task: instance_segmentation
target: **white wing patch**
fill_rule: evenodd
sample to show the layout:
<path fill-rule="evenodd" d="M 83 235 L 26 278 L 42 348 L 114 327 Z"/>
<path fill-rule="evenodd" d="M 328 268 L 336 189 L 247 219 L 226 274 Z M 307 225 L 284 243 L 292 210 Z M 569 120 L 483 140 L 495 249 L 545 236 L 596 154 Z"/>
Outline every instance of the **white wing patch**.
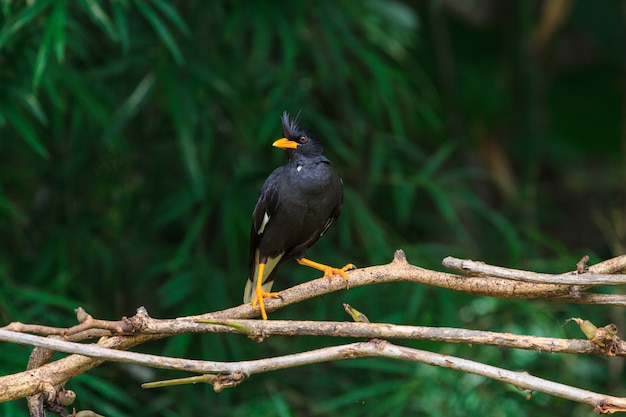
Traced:
<path fill-rule="evenodd" d="M 270 219 L 270 216 L 265 211 L 264 216 L 261 225 L 257 233 L 259 235 L 263 233 L 265 228 L 268 223 Z"/>
<path fill-rule="evenodd" d="M 284 252 L 282 252 L 273 258 L 268 258 L 264 272 L 264 277 L 258 277 L 259 253 L 258 248 L 255 252 L 255 268 L 253 280 L 248 279 L 246 282 L 243 301 L 247 303 L 251 302 L 255 295 L 257 280 L 261 279 L 262 286 L 265 292 L 270 292 L 274 281 L 273 280 L 265 282 L 267 278 L 275 268 L 284 254 Z"/>
<path fill-rule="evenodd" d="M 265 283 L 265 281 L 270 274 L 275 268 L 277 266 L 281 259 L 284 254 L 284 252 L 282 252 L 273 258 L 271 257 L 268 258 L 265 269 L 262 283 Z M 269 288 L 265 290 L 270 292 L 271 286 L 271 282 L 269 286 Z"/>
<path fill-rule="evenodd" d="M 326 223 L 319 236 L 321 237 L 327 230 L 333 222 L 334 220 L 334 218 L 329 218 Z"/>

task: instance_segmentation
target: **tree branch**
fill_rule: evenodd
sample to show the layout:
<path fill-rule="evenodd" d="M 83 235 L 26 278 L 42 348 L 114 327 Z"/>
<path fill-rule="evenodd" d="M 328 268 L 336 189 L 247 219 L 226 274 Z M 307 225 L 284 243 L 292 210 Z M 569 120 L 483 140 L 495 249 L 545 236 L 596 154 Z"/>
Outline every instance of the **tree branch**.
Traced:
<path fill-rule="evenodd" d="M 80 324 L 69 329 L 59 329 L 36 325 L 13 323 L 0 330 L 0 340 L 22 343 L 75 354 L 44 365 L 51 358 L 46 355 L 35 361 L 32 369 L 21 373 L 0 377 L 0 402 L 31 395 L 64 382 L 108 360 L 131 362 L 147 359 L 144 354 L 121 351 L 142 343 L 180 333 L 207 332 L 234 332 L 243 333 L 260 340 L 272 334 L 281 335 L 321 334 L 346 337 L 423 339 L 445 342 L 468 343 L 566 353 L 607 354 L 598 345 L 588 340 L 569 340 L 444 328 L 432 328 L 369 323 L 293 322 L 242 320 L 259 315 L 249 304 L 216 312 L 170 320 L 152 319 L 143 308 L 133 317 L 111 322 L 79 317 Z M 536 273 L 504 269 L 503 273 L 495 267 L 491 267 L 491 276 L 464 276 L 428 270 L 409 264 L 402 251 L 397 251 L 391 264 L 348 271 L 349 287 L 380 283 L 405 281 L 435 286 L 472 294 L 506 298 L 538 298 L 569 302 L 625 306 L 626 300 L 621 296 L 587 293 L 582 290 L 607 280 L 572 281 L 553 283 L 537 283 L 514 280 L 510 277 L 538 276 Z M 272 363 L 308 364 L 310 352 L 297 354 L 294 362 L 284 361 L 291 356 L 260 360 L 264 367 L 250 368 L 252 362 L 226 365 L 218 362 L 195 361 L 198 368 L 172 368 L 180 365 L 182 359 L 153 357 L 154 366 L 172 369 L 194 369 L 198 372 L 228 372 L 232 380 L 217 379 L 217 383 L 228 386 L 254 372 L 260 372 Z M 304 300 L 346 288 L 342 278 L 319 278 L 280 292 L 281 299 L 267 299 L 266 306 L 268 313 Z M 450 357 L 429 352 L 410 350 L 385 342 L 382 350 L 370 341 L 320 350 L 325 354 L 342 355 L 337 350 L 351 346 L 348 351 L 355 355 L 372 356 L 376 350 L 377 355 L 405 359 L 425 354 L 429 358 L 423 362 L 445 367 Z M 598 412 L 622 410 L 622 399 L 572 389 L 567 395 L 553 394 L 595 405 Z M 589 272 L 575 275 L 581 279 L 623 270 L 626 263 L 626 256 L 607 261 L 589 268 Z M 62 340 L 15 333 L 15 331 L 62 335 L 67 340 Z M 97 343 L 89 345 L 72 343 L 97 335 L 109 335 Z M 493 368 L 495 374 L 508 375 L 503 380 L 518 381 L 517 373 L 506 374 L 505 370 Z M 615 355 L 625 356 L 622 342 L 613 346 Z M 545 393 L 562 392 L 563 388 L 558 384 Z M 538 390 L 530 381 L 520 387 Z M 586 270 L 586 265 L 579 263 L 578 271 Z M 333 355 L 315 360 L 333 360 Z M 200 323 L 209 319 L 212 324 Z M 237 380 L 235 372 L 242 372 Z"/>
<path fill-rule="evenodd" d="M 572 285 L 564 284 L 545 284 L 519 281 L 493 276 L 465 276 L 429 270 L 409 264 L 403 251 L 397 250 L 392 261 L 388 265 L 375 266 L 348 271 L 348 280 L 350 288 L 381 283 L 400 282 L 410 282 L 438 287 L 471 294 L 501 298 L 526 299 L 544 299 L 568 302 L 626 306 L 626 296 L 606 297 L 587 296 L 577 285 L 573 290 Z M 345 289 L 345 282 L 341 277 L 336 276 L 331 278 L 322 278 L 304 283 L 279 292 L 280 298 L 267 299 L 264 304 L 268 313 L 283 307 L 325 294 Z M 249 318 L 258 314 L 247 304 L 226 310 L 189 317 L 190 319 L 213 318 L 217 319 L 236 316 L 243 319 L 242 314 Z M 611 264 L 621 266 L 621 260 Z M 595 272 L 593 265 L 589 271 Z"/>
<path fill-rule="evenodd" d="M 162 320 L 147 318 L 144 334 L 169 335 L 195 333 L 234 333 L 243 334 L 255 340 L 262 340 L 271 336 L 321 336 L 375 339 L 390 339 L 421 340 L 512 348 L 550 353 L 588 354 L 601 355 L 606 354 L 598 345 L 589 340 L 581 339 L 567 339 L 519 335 L 515 334 L 454 328 L 413 326 L 372 323 L 301 321 L 274 320 L 270 321 L 248 320 L 211 320 L 208 324 L 185 320 Z M 0 330 L 0 341 L 40 347 L 55 351 L 88 356 L 94 358 L 152 366 L 152 361 L 142 362 L 138 353 L 117 351 L 102 347 L 98 344 L 84 344 L 4 330 Z M 621 341 L 610 356 L 626 356 L 626 347 Z M 175 329 L 171 327 L 174 323 L 179 325 Z M 4 377 L 0 377 L 1 386 Z"/>
<path fill-rule="evenodd" d="M 225 374 L 207 380 L 215 385 L 217 390 L 238 384 L 249 376 L 254 374 L 317 363 L 365 357 L 383 357 L 414 361 L 475 374 L 512 384 L 518 388 L 542 392 L 593 406 L 596 411 L 605 413 L 626 410 L 626 398 L 622 398 L 604 395 L 535 377 L 524 372 L 516 372 L 452 356 L 398 346 L 381 339 L 371 339 L 367 342 L 358 342 L 340 346 L 328 347 L 300 353 L 258 360 L 235 362 L 218 362 L 172 358 L 132 352 L 122 352 L 95 346 L 88 346 L 25 334 L 19 334 L 20 338 L 12 340 L 20 343 L 31 344 L 61 351 L 74 351 L 104 359 L 174 370 L 183 370 L 188 372 Z M 0 333 L 0 339 L 5 341 L 5 334 L 11 332 L 3 330 Z M 246 321 L 237 323 L 244 326 L 257 323 Z M 349 323 L 370 327 L 369 323 Z M 274 323 L 285 326 L 288 322 Z M 270 322 L 261 322 L 261 327 Z"/>
<path fill-rule="evenodd" d="M 626 275 L 593 273 L 592 271 L 582 273 L 574 272 L 556 275 L 539 273 L 488 265 L 482 262 L 478 262 L 470 260 L 463 260 L 451 257 L 447 257 L 441 262 L 445 267 L 475 276 L 488 276 L 526 282 L 534 283 L 568 285 L 580 285 L 588 287 L 594 285 L 621 285 L 626 283 Z"/>

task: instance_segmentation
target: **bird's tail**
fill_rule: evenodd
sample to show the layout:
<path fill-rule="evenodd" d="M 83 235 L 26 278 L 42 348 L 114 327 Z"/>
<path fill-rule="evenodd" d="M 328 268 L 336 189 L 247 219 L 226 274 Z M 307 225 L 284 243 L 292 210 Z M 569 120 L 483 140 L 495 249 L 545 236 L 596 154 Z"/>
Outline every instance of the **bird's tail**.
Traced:
<path fill-rule="evenodd" d="M 256 278 L 254 283 L 249 279 L 248 279 L 245 287 L 244 292 L 243 303 L 247 303 L 251 302 L 255 295 L 256 287 Z M 273 285 L 273 280 L 265 282 L 262 286 L 264 291 L 269 292 Z"/>
<path fill-rule="evenodd" d="M 255 295 L 258 277 L 259 263 L 259 253 L 257 249 L 255 256 L 255 264 L 254 274 L 248 278 L 244 291 L 243 302 L 247 303 L 251 302 Z M 262 287 L 265 292 L 270 292 L 274 282 L 272 275 L 272 273 L 282 257 L 282 252 L 279 256 L 272 258 L 268 258 L 264 271 L 262 279 Z"/>

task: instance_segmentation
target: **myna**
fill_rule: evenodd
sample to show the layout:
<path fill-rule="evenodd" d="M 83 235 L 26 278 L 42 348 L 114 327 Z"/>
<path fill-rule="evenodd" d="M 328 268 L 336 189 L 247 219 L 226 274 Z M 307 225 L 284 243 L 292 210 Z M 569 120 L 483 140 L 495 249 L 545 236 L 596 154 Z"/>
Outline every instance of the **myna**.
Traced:
<path fill-rule="evenodd" d="M 277 293 L 270 292 L 278 264 L 294 257 L 298 263 L 312 267 L 324 272 L 324 276 L 330 277 L 337 273 L 347 280 L 346 271 L 354 267 L 351 263 L 342 268 L 335 268 L 304 258 L 306 250 L 314 244 L 340 215 L 343 201 L 343 184 L 341 179 L 331 166 L 331 162 L 323 155 L 323 147 L 313 133 L 300 128 L 298 117 L 291 119 L 285 111 L 282 116 L 282 127 L 283 137 L 275 141 L 272 145 L 285 150 L 289 161 L 272 172 L 263 185 L 257 204 L 253 212 L 250 245 L 249 275 L 244 294 L 244 304 L 251 301 L 254 309 L 258 303 L 263 319 L 267 319 L 264 303 L 264 298 L 270 297 L 277 298 Z"/>

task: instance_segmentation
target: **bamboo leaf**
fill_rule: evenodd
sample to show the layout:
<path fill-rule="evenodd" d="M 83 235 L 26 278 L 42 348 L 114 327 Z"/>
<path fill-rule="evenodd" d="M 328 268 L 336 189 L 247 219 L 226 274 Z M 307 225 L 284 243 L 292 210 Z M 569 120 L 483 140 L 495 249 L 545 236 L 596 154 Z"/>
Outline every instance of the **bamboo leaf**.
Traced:
<path fill-rule="evenodd" d="M 107 33 L 112 40 L 118 40 L 119 38 L 117 31 L 114 26 L 109 17 L 106 13 L 102 8 L 97 0 L 82 0 L 81 2 L 83 3 L 91 19 Z"/>
<path fill-rule="evenodd" d="M 146 0 L 135 0 L 134 3 L 156 32 L 172 55 L 177 64 L 182 65 L 185 60 L 174 38 L 161 18 L 157 14 L 148 4 Z"/>
<path fill-rule="evenodd" d="M 59 0 L 55 5 L 55 11 L 49 24 L 53 22 L 55 26 L 54 49 L 56 57 L 59 63 L 63 63 L 65 59 L 65 26 L 67 18 L 66 0 Z"/>
<path fill-rule="evenodd" d="M 36 153 L 46 159 L 49 157 L 48 151 L 40 141 L 36 132 L 29 122 L 19 113 L 15 111 L 12 108 L 8 107 L 3 110 L 9 123 L 11 123 L 21 136 L 29 147 Z"/>
<path fill-rule="evenodd" d="M 12 93 L 12 97 L 23 105 L 39 122 L 43 123 L 47 123 L 47 118 L 41 105 L 39 101 L 35 95 L 30 92 L 15 89 Z"/>
<path fill-rule="evenodd" d="M 156 77 L 154 72 L 148 72 L 137 85 L 130 95 L 116 112 L 114 118 L 112 119 L 109 127 L 105 134 L 105 137 L 111 137 L 121 129 L 139 110 L 143 104 L 150 96 L 156 82 Z"/>
<path fill-rule="evenodd" d="M 172 23 L 175 24 L 178 29 L 187 36 L 189 36 L 190 32 L 189 28 L 178 12 L 172 6 L 169 2 L 162 0 L 151 0 L 152 4 L 161 11 L 162 14 L 169 18 Z"/>
<path fill-rule="evenodd" d="M 26 26 L 41 14 L 43 13 L 48 6 L 54 3 L 54 0 L 40 0 L 32 3 L 32 6 L 25 7 L 16 15 L 14 17 L 7 20 L 0 31 L 0 48 L 1 50 L 14 34 L 15 34 L 22 28 Z"/>
<path fill-rule="evenodd" d="M 119 39 L 122 45 L 122 49 L 124 52 L 128 52 L 130 48 L 130 39 L 127 14 L 128 2 L 118 0 L 111 3 L 113 17 L 119 32 Z"/>

